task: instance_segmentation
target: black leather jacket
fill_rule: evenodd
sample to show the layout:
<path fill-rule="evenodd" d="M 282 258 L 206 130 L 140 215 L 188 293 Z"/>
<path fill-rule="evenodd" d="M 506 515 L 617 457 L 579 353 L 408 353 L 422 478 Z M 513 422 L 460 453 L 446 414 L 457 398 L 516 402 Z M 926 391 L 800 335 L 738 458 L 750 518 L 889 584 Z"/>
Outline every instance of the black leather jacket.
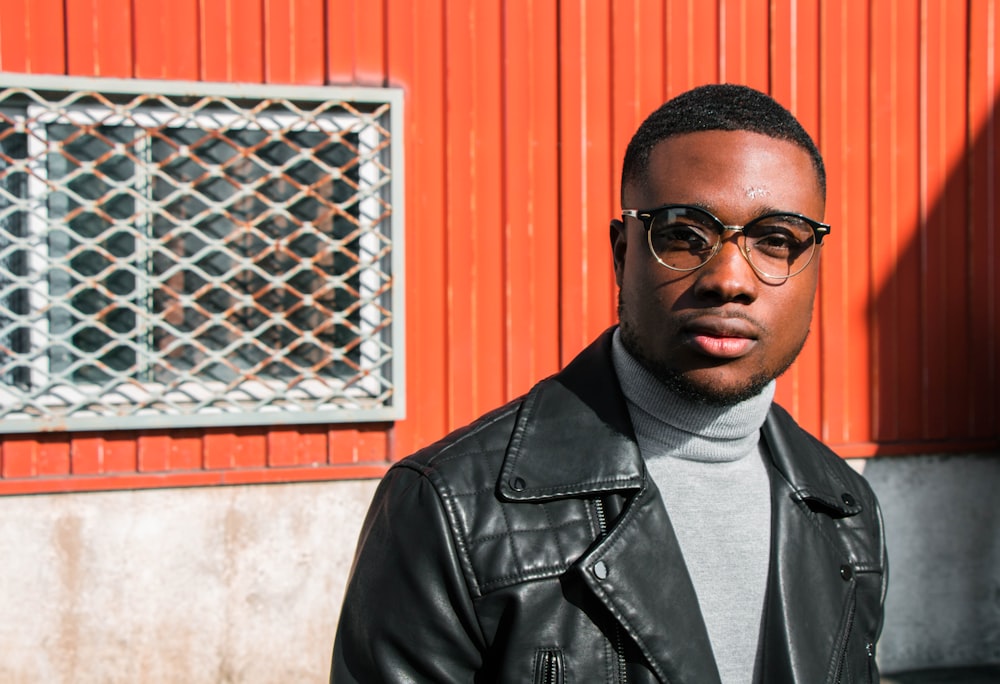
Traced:
<path fill-rule="evenodd" d="M 714 684 L 719 677 L 695 594 L 661 497 L 644 468 L 610 358 L 610 334 L 605 334 L 558 374 L 536 385 L 530 393 L 393 466 L 380 484 L 363 528 L 334 646 L 331 682 L 658 682 Z M 757 680 L 769 684 L 879 681 L 873 652 L 881 627 L 887 561 L 877 501 L 864 479 L 774 405 L 762 429 L 771 455 L 772 545 Z M 739 501 L 720 501 L 719 506 L 739 506 Z"/>

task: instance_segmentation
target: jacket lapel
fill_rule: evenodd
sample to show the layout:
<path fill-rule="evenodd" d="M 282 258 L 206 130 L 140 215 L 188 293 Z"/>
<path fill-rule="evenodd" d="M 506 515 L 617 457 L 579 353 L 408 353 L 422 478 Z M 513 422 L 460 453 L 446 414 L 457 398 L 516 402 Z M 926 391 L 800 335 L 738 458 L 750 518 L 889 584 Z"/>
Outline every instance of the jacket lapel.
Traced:
<path fill-rule="evenodd" d="M 827 682 L 837 669 L 841 635 L 846 631 L 853 603 L 853 583 L 841 579 L 841 569 L 849 559 L 828 528 L 834 519 L 854 516 L 861 510 L 851 497 L 843 498 L 848 486 L 838 474 L 827 466 L 826 458 L 780 407 L 773 407 L 762 431 L 774 465 L 771 478 L 772 518 L 771 560 L 765 609 L 760 680 L 768 683 Z"/>

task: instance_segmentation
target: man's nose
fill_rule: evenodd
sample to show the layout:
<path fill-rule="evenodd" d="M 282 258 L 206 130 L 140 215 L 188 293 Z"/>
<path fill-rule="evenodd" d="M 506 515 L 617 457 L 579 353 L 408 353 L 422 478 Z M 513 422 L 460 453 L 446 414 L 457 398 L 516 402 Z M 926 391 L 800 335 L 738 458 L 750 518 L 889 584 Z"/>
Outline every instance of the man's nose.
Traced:
<path fill-rule="evenodd" d="M 723 235 L 718 249 L 712 258 L 697 271 L 697 279 L 694 291 L 701 297 L 724 302 L 736 301 L 746 303 L 754 301 L 757 297 L 760 281 L 741 246 L 742 240 L 740 233 L 730 231 Z"/>

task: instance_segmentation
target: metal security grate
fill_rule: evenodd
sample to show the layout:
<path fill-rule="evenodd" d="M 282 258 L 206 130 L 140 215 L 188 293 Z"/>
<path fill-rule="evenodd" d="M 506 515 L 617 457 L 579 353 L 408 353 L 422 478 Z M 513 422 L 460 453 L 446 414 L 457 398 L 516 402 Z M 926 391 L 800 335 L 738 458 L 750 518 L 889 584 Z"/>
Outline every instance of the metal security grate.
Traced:
<path fill-rule="evenodd" d="M 399 417 L 402 404 L 401 319 L 402 222 L 401 96 L 393 89 L 253 88 L 209 84 L 26 78 L 0 75 L 0 432 L 80 429 L 384 420 Z"/>

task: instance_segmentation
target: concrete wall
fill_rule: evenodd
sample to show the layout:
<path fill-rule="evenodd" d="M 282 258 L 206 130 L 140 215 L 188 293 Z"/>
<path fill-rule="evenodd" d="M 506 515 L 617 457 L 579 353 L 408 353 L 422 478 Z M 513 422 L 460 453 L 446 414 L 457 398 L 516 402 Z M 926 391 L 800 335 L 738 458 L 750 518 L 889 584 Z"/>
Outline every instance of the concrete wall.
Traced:
<path fill-rule="evenodd" d="M 885 522 L 890 563 L 890 582 L 886 605 L 886 619 L 879 647 L 880 667 L 887 672 L 993 663 L 1000 664 L 1000 454 L 874 458 L 868 461 L 863 472 L 880 498 Z"/>
<path fill-rule="evenodd" d="M 359 529 L 376 483 L 369 481 L 0 497 L 0 680 L 6 684 L 117 683 L 326 682 L 336 621 Z"/>
<path fill-rule="evenodd" d="M 6 684 L 120 682 L 249 683 L 326 681 L 336 620 L 359 528 L 376 483 L 368 481 L 11 497 L 0 497 L 0 680 Z M 864 473 L 882 499 L 891 562 L 887 615 L 878 657 L 884 672 L 1000 661 L 1000 455 L 875 458 L 864 462 Z"/>

